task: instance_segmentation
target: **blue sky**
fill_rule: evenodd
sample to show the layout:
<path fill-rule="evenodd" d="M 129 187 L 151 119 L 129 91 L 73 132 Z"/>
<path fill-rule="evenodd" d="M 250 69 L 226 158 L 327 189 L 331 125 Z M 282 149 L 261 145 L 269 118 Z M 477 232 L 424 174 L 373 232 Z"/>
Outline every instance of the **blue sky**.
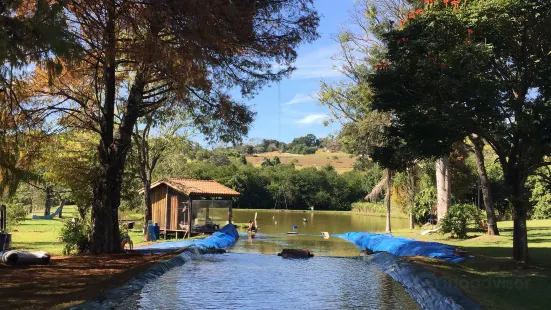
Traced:
<path fill-rule="evenodd" d="M 256 119 L 252 125 L 247 139 L 275 139 L 289 143 L 294 138 L 311 133 L 319 137 L 324 137 L 338 130 L 338 125 L 334 124 L 326 127 L 322 123 L 328 116 L 328 110 L 320 106 L 311 96 L 319 91 L 321 81 L 333 82 L 342 78 L 339 72 L 334 69 L 335 63 L 330 59 L 338 50 L 338 43 L 333 39 L 342 25 L 349 20 L 349 14 L 354 4 L 354 0 L 315 0 L 315 6 L 321 16 L 319 29 L 320 38 L 311 44 L 304 44 L 298 50 L 298 56 L 295 64 L 296 70 L 291 77 L 275 84 L 264 87 L 255 98 L 247 102 L 253 111 L 257 112 Z"/>
<path fill-rule="evenodd" d="M 318 92 L 321 81 L 332 82 L 337 81 L 344 77 L 334 69 L 335 64 L 330 58 L 338 52 L 338 43 L 333 39 L 338 32 L 340 27 L 349 20 L 349 16 L 354 4 L 354 0 L 315 0 L 315 6 L 321 17 L 319 29 L 320 38 L 311 44 L 304 44 L 299 47 L 297 60 L 294 65 L 297 69 L 290 77 L 280 82 L 265 86 L 254 98 L 246 102 L 257 115 L 250 128 L 249 135 L 244 138 L 245 142 L 255 139 L 275 139 L 286 142 L 291 142 L 294 138 L 311 133 L 319 137 L 325 137 L 329 134 L 337 131 L 340 127 L 336 123 L 325 127 L 322 122 L 329 117 L 327 108 L 320 106 L 312 96 Z M 200 135 L 193 140 L 204 143 Z"/>

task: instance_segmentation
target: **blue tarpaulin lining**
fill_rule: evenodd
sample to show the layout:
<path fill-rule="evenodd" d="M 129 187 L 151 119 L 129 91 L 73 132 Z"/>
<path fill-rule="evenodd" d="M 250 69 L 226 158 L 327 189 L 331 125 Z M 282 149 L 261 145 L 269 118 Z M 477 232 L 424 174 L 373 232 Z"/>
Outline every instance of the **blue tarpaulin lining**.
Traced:
<path fill-rule="evenodd" d="M 380 269 L 402 285 L 408 293 L 420 305 L 422 309 L 462 309 L 475 310 L 482 309 L 482 307 L 462 293 L 460 289 L 446 280 L 438 277 L 431 272 L 420 266 L 400 259 L 396 256 L 381 252 L 373 255 L 363 256 L 359 257 L 359 259 L 375 264 Z"/>
<path fill-rule="evenodd" d="M 192 246 L 201 249 L 207 249 L 212 248 L 221 249 L 229 247 L 235 243 L 239 237 L 239 235 L 233 224 L 228 224 L 210 236 L 204 239 L 175 241 L 169 242 L 163 242 L 136 248 L 139 251 L 156 251 L 160 252 L 176 250 Z"/>
<path fill-rule="evenodd" d="M 61 212 L 63 207 L 58 207 L 55 212 L 48 215 L 41 216 L 37 215 L 33 215 L 32 218 L 33 220 L 44 219 L 52 219 L 56 216 Z"/>
<path fill-rule="evenodd" d="M 459 263 L 467 260 L 467 257 L 461 257 L 456 254 L 456 247 L 435 242 L 427 242 L 410 239 L 402 237 L 396 237 L 389 234 L 380 234 L 364 232 L 347 232 L 347 233 L 332 235 L 354 243 L 359 248 L 362 250 L 368 249 L 374 252 L 387 252 L 399 256 L 422 256 L 444 260 L 454 263 Z"/>

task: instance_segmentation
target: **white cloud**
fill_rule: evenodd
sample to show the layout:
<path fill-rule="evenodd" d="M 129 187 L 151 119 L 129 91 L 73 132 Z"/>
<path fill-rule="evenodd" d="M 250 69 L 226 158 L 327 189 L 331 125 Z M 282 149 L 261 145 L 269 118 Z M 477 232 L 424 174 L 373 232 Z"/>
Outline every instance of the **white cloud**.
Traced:
<path fill-rule="evenodd" d="M 333 60 L 330 58 L 337 53 L 339 49 L 339 45 L 332 45 L 330 46 L 322 47 L 307 53 L 300 53 L 300 50 L 296 61 L 293 65 L 297 69 L 291 74 L 291 79 L 297 80 L 298 79 L 312 79 L 331 78 L 340 77 L 343 75 L 337 68 L 341 66 L 341 62 L 337 60 Z M 275 64 L 274 69 L 280 68 Z"/>
<path fill-rule="evenodd" d="M 295 122 L 298 124 L 303 125 L 320 124 L 329 117 L 328 116 L 327 114 L 322 114 L 316 113 L 318 114 L 310 114 L 301 119 Z"/>
<path fill-rule="evenodd" d="M 289 101 L 284 104 L 289 105 L 296 104 L 300 103 L 311 102 L 316 100 L 314 96 L 315 96 L 315 93 L 306 94 L 298 93 Z"/>

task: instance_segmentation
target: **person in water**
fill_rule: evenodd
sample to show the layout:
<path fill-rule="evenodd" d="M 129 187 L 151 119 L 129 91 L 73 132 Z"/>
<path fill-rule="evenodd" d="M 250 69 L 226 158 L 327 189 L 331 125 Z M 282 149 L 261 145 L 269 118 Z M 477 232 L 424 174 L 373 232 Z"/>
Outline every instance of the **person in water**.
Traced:
<path fill-rule="evenodd" d="M 252 239 L 254 239 L 256 232 L 256 228 L 252 220 L 250 220 L 248 224 L 249 224 L 247 229 L 248 241 L 251 242 L 252 242 Z"/>
<path fill-rule="evenodd" d="M 249 232 L 256 232 L 256 227 L 251 219 L 248 224 L 249 224 L 247 230 Z"/>

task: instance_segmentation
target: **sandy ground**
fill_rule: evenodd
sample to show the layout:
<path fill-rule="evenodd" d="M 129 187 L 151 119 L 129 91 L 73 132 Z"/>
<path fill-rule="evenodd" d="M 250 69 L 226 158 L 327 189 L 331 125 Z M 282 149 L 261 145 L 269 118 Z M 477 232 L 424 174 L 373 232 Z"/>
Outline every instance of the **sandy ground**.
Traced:
<path fill-rule="evenodd" d="M 52 257 L 49 265 L 19 266 L 10 266 L 0 265 L 0 309 L 59 309 L 78 304 L 87 300 L 101 300 L 102 293 L 112 288 L 122 285 L 133 276 L 145 270 L 157 262 L 173 257 L 176 253 L 168 253 L 160 255 L 143 255 L 139 253 L 134 252 L 122 254 Z"/>

